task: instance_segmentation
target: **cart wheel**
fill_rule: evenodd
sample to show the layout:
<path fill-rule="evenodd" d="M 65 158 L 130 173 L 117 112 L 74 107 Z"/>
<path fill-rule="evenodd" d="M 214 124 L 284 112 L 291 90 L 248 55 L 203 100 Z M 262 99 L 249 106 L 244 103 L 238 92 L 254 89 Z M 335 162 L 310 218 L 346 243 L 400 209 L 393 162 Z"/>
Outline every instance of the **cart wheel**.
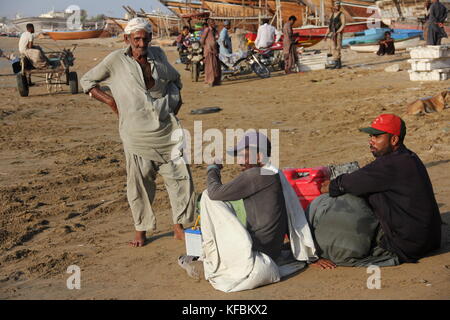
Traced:
<path fill-rule="evenodd" d="M 69 76 L 69 72 L 68 69 L 65 73 L 66 79 L 66 85 L 70 85 Z"/>
<path fill-rule="evenodd" d="M 29 88 L 28 83 L 26 76 L 25 76 L 20 73 L 16 75 L 17 82 L 17 86 L 20 96 L 24 97 L 28 96 L 29 92 Z"/>
<path fill-rule="evenodd" d="M 73 94 L 77 94 L 78 92 L 78 80 L 77 73 L 75 72 L 69 72 L 68 76 L 69 80 L 69 84 L 71 93 Z"/>

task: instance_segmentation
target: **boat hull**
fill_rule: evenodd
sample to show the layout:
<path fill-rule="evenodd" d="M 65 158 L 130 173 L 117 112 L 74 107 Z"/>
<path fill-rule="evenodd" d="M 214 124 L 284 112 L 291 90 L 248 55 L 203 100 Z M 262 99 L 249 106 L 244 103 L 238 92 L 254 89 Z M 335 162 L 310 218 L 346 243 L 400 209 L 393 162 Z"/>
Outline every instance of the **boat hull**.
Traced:
<path fill-rule="evenodd" d="M 294 33 L 298 34 L 302 36 L 325 36 L 328 30 L 328 26 L 311 26 L 309 27 L 293 28 Z M 347 24 L 344 28 L 343 32 L 346 33 L 352 33 L 361 32 L 367 29 L 368 29 L 369 24 L 366 22 L 361 22 L 357 23 L 353 23 Z"/>
<path fill-rule="evenodd" d="M 419 45 L 422 38 L 418 35 L 412 37 L 400 40 L 394 41 L 395 49 L 397 51 L 403 51 L 411 47 L 415 47 Z M 363 44 L 349 45 L 350 49 L 356 52 L 363 53 L 374 53 L 378 51 L 379 47 L 378 43 L 373 43 L 369 44 Z"/>
<path fill-rule="evenodd" d="M 47 32 L 49 37 L 54 40 L 75 40 L 84 39 L 97 38 L 102 34 L 103 30 L 104 29 L 101 29 L 97 30 L 75 31 L 59 31 Z"/>
<path fill-rule="evenodd" d="M 372 29 L 366 30 L 364 35 L 357 36 L 349 38 L 343 40 L 342 45 L 344 46 L 362 44 L 371 44 L 383 39 L 385 32 L 390 31 L 391 33 L 391 37 L 395 40 L 401 40 L 415 36 L 422 36 L 423 34 L 422 30 L 408 29 L 401 29 L 379 28 Z"/>

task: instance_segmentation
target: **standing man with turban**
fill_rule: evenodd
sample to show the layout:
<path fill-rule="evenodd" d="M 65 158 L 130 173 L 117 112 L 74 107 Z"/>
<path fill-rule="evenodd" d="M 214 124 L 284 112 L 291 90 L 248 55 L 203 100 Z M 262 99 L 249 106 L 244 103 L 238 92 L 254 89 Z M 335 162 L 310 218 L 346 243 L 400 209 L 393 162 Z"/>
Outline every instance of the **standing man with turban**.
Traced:
<path fill-rule="evenodd" d="M 177 129 L 182 129 L 176 115 L 182 103 L 180 92 L 182 86 L 179 73 L 169 64 L 165 55 L 161 48 L 148 45 L 152 38 L 152 27 L 145 18 L 134 18 L 126 25 L 124 38 L 129 47 L 114 51 L 96 66 L 85 74 L 80 81 L 85 93 L 98 100 L 109 105 L 119 118 L 119 132 L 124 146 L 127 174 L 127 194 L 134 221 L 136 233 L 135 238 L 130 244 L 135 247 L 144 246 L 147 231 L 156 229 L 156 221 L 152 206 L 156 190 L 155 178 L 157 173 L 162 175 L 172 208 L 174 237 L 179 240 L 184 239 L 183 224 L 192 222 L 194 211 L 194 189 L 189 167 L 183 160 L 181 151 L 182 139 L 173 139 Z M 99 85 L 101 81 L 111 89 L 112 96 L 103 91 Z"/>
<path fill-rule="evenodd" d="M 221 80 L 221 70 L 219 58 L 219 52 L 217 40 L 218 40 L 218 33 L 215 27 L 215 21 L 212 19 L 208 19 L 208 26 L 203 30 L 200 42 L 202 44 L 204 52 L 205 74 L 205 83 L 210 87 L 215 85 L 219 85 Z"/>

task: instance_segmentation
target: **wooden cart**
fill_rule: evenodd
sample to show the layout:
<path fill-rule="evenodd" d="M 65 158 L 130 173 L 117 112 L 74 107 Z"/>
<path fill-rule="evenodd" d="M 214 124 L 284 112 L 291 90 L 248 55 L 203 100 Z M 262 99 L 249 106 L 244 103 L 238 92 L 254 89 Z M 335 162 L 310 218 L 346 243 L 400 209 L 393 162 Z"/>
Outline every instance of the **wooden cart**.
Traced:
<path fill-rule="evenodd" d="M 41 69 L 37 69 L 33 67 L 28 58 L 22 55 L 20 59 L 21 71 L 16 74 L 17 80 L 17 86 L 20 96 L 25 97 L 29 95 L 29 89 L 28 78 L 32 77 L 40 79 L 38 82 L 45 82 L 46 87 L 48 92 L 51 93 L 58 91 L 62 91 L 62 85 L 66 85 L 70 87 L 70 92 L 74 94 L 78 93 L 78 80 L 77 73 L 69 70 L 74 64 L 75 59 L 73 53 L 76 47 L 75 45 L 70 49 L 64 49 L 61 51 L 56 51 L 46 52 L 46 55 L 50 62 L 49 68 Z"/>

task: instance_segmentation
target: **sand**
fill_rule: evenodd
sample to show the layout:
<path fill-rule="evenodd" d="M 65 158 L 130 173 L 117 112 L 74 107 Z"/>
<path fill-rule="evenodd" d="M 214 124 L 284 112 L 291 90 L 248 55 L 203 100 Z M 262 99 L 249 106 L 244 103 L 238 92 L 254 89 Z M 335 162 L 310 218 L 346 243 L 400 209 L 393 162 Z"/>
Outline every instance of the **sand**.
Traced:
<path fill-rule="evenodd" d="M 405 144 L 419 155 L 428 168 L 443 221 L 442 249 L 416 263 L 381 269 L 381 290 L 368 290 L 366 283 L 369 276 L 365 268 L 339 267 L 333 270 L 322 270 L 312 267 L 284 281 L 249 291 L 228 294 L 217 291 L 207 282 L 191 280 L 177 264 L 177 256 L 185 252 L 184 242 L 174 240 L 171 228 L 170 205 L 161 177 L 157 181 L 158 189 L 154 205 L 157 218 L 157 230 L 144 248 L 129 248 L 128 243 L 134 236 L 132 219 L 126 197 L 125 161 L 117 127 L 117 119 L 109 108 L 81 93 L 72 96 L 65 85 L 58 94 L 48 94 L 43 84 L 31 88 L 29 98 L 19 96 L 9 67 L 0 68 L 0 299 L 450 299 L 450 110 L 419 116 L 405 116 L 406 104 L 419 98 L 433 95 L 448 87 L 449 81 L 422 83 L 408 81 L 407 53 L 388 57 L 376 57 L 371 54 L 358 54 L 345 50 L 343 54 L 344 69 L 338 70 L 324 70 L 286 76 L 278 72 L 263 80 L 252 75 L 226 81 L 219 87 L 205 88 L 203 82 L 193 83 L 181 64 L 176 65 L 182 76 L 184 105 L 179 115 L 183 126 L 192 132 L 194 121 L 202 120 L 203 129 L 250 128 L 280 129 L 280 167 L 306 167 L 356 161 L 363 165 L 373 160 L 368 148 L 368 136 L 358 132 L 357 128 L 368 125 L 379 113 L 396 113 L 405 119 L 408 129 Z M 124 45 L 117 39 L 79 40 L 74 69 L 80 77 L 111 51 Z M 67 268 L 70 264 L 81 267 L 81 290 L 70 290 L 66 288 Z M 196 191 L 204 190 L 206 164 L 191 165 Z M 190 110 L 201 107 L 221 107 L 222 112 L 206 115 L 191 115 Z M 238 173 L 236 166 L 228 165 L 222 172 L 226 182 Z M 72 42 L 38 41 L 45 47 L 70 47 Z M 403 70 L 395 73 L 385 73 L 383 68 L 398 62 Z M 17 39 L 0 38 L 0 47 L 14 47 Z M 165 47 L 169 60 L 174 63 L 177 57 L 174 47 Z"/>

